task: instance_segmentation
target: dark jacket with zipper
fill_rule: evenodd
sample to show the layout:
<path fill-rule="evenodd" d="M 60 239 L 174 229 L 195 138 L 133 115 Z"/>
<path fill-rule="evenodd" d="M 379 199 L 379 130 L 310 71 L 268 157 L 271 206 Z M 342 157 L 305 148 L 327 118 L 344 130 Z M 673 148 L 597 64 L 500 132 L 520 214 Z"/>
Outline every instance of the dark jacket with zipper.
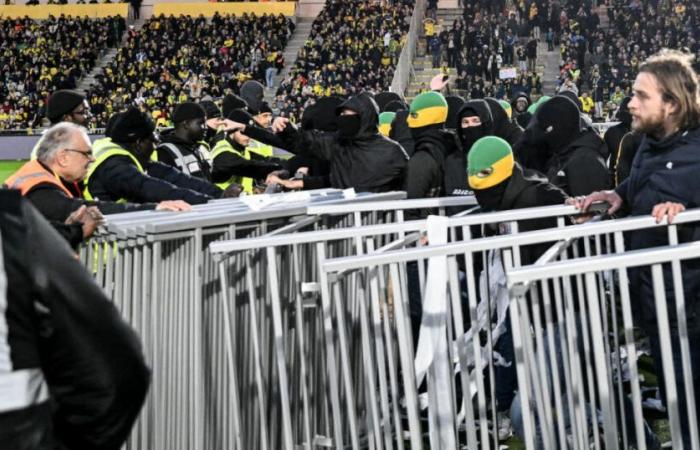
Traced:
<path fill-rule="evenodd" d="M 700 127 L 675 134 L 660 141 L 645 135 L 635 157 L 629 177 L 615 190 L 623 199 L 626 210 L 633 216 L 643 216 L 650 215 L 654 206 L 667 201 L 682 203 L 687 209 L 700 207 L 700 132 Z M 685 260 L 681 266 L 687 319 L 689 332 L 696 334 L 700 333 L 700 260 Z M 649 268 L 643 267 L 629 270 L 632 298 L 638 298 L 644 326 L 650 332 L 657 333 L 653 285 Z M 626 250 L 635 250 L 668 245 L 668 233 L 665 226 L 633 231 L 626 235 Z M 676 328 L 675 298 L 670 267 L 664 265 L 664 279 L 669 316 L 672 328 Z M 695 224 L 678 226 L 679 242 L 695 241 L 700 239 L 700 231 Z"/>

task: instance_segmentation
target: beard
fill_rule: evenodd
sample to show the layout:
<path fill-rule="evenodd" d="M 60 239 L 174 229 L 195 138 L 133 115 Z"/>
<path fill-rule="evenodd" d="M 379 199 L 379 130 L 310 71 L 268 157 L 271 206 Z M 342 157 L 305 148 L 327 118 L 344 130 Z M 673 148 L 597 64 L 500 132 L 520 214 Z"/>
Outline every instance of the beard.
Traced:
<path fill-rule="evenodd" d="M 656 115 L 644 118 L 634 115 L 632 116 L 631 129 L 640 133 L 655 137 L 662 136 L 664 133 L 664 121 L 663 116 L 659 113 L 654 114 Z"/>

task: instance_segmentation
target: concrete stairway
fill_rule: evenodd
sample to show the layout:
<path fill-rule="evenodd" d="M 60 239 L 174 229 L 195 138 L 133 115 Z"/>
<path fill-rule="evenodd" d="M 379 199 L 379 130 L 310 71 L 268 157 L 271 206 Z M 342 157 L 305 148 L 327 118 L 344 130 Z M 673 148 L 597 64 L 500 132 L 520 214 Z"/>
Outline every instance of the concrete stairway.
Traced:
<path fill-rule="evenodd" d="M 555 94 L 558 86 L 557 81 L 559 74 L 559 70 L 560 54 L 559 49 L 556 45 L 554 51 L 548 52 L 546 42 L 540 42 L 538 45 L 537 70 L 541 77 L 543 94 L 551 96 Z"/>
<path fill-rule="evenodd" d="M 266 102 L 271 103 L 279 86 L 294 65 L 300 50 L 304 45 L 308 38 L 315 18 L 297 18 L 296 27 L 293 34 L 285 47 L 283 55 L 285 62 L 285 68 L 275 77 L 273 89 L 265 88 L 265 94 L 264 98 Z"/>
<path fill-rule="evenodd" d="M 95 81 L 95 77 L 107 66 L 115 59 L 119 48 L 120 48 L 126 43 L 128 34 L 129 33 L 125 32 L 119 45 L 117 48 L 113 48 L 107 49 L 95 66 L 89 73 L 80 80 L 76 89 L 80 93 L 85 94 L 85 93 Z M 145 19 L 139 19 L 137 20 L 131 20 L 127 22 L 127 26 L 134 26 L 136 30 L 140 30 L 146 21 Z"/>
<path fill-rule="evenodd" d="M 424 89 L 429 89 L 430 80 L 435 76 L 441 73 L 441 68 L 432 68 L 432 57 L 425 48 L 425 39 L 422 38 L 418 45 L 419 49 L 416 57 L 413 62 L 413 67 L 414 73 L 408 88 L 405 94 L 406 100 L 409 104 L 413 98 Z M 436 33 L 440 33 L 444 29 L 451 29 L 454 20 L 461 18 L 463 10 L 459 8 L 453 9 L 438 9 L 437 14 L 437 18 Z M 456 68 L 448 68 L 448 74 L 451 80 L 455 80 L 457 76 L 457 72 Z"/>

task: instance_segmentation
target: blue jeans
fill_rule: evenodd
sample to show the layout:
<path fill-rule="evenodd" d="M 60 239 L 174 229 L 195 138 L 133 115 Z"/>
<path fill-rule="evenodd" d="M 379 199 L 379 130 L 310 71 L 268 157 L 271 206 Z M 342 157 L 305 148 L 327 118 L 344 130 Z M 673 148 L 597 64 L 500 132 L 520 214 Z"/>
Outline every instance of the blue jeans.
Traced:
<path fill-rule="evenodd" d="M 267 87 L 270 88 L 274 87 L 274 77 L 275 77 L 277 73 L 277 69 L 274 67 L 270 67 L 266 69 L 266 71 L 265 75 Z"/>

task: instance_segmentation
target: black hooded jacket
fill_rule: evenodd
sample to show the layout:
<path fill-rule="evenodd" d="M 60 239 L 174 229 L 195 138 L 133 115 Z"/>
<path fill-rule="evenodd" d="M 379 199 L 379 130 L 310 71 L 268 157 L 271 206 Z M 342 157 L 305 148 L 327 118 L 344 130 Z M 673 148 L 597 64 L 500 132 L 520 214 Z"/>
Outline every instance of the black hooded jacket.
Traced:
<path fill-rule="evenodd" d="M 0 293 L 7 304 L 0 313 L 7 332 L 6 346 L 0 349 L 0 359 L 11 362 L 12 372 L 40 373 L 48 386 L 50 400 L 42 403 L 33 399 L 34 406 L 3 413 L 0 418 L 0 449 L 51 448 L 110 450 L 120 448 L 128 436 L 146 396 L 150 375 L 142 354 L 138 337 L 122 319 L 119 313 L 64 241 L 19 192 L 2 189 L 0 194 L 0 278 L 5 279 L 7 292 Z M 40 445 L 30 440 L 20 441 L 21 437 L 35 436 L 42 431 L 55 445 Z M 9 399 L 0 395 L 0 406 Z M 38 414 L 43 404 L 47 412 Z"/>
<path fill-rule="evenodd" d="M 601 139 L 593 130 L 587 130 L 582 133 L 568 145 L 554 152 L 547 165 L 547 177 L 552 183 L 566 192 L 569 196 L 578 196 L 587 195 L 593 192 L 609 189 L 611 186 L 609 173 L 603 157 L 600 153 L 601 147 Z"/>
<path fill-rule="evenodd" d="M 507 141 L 512 146 L 521 139 L 524 132 L 521 126 L 516 123 L 513 123 L 508 117 L 506 112 L 497 100 L 492 98 L 484 98 L 490 108 L 493 121 L 493 131 L 495 135 Z"/>
<path fill-rule="evenodd" d="M 415 149 L 415 144 L 409 127 L 407 121 L 409 114 L 409 110 L 400 110 L 396 112 L 396 116 L 392 122 L 389 137 L 400 144 L 404 149 L 409 157 L 413 156 Z"/>
<path fill-rule="evenodd" d="M 285 147 L 294 153 L 314 156 L 330 162 L 330 183 L 332 187 L 341 189 L 352 188 L 361 192 L 384 192 L 394 190 L 400 190 L 403 186 L 404 173 L 409 156 L 398 143 L 379 134 L 377 127 L 378 119 L 378 108 L 373 99 L 367 94 L 360 94 L 344 102 L 337 110 L 350 109 L 357 112 L 360 118 L 359 132 L 353 137 L 343 138 L 337 133 L 329 133 L 314 131 L 299 131 L 288 124 L 284 134 L 290 144 Z"/>
<path fill-rule="evenodd" d="M 460 153 L 461 149 L 455 134 L 439 125 L 433 125 L 412 130 L 415 143 L 415 151 L 408 163 L 406 172 L 405 187 L 407 198 L 424 198 L 439 197 L 445 195 L 445 175 L 451 168 L 446 166 L 447 157 L 452 153 Z M 461 169 L 466 172 L 466 167 Z"/>

